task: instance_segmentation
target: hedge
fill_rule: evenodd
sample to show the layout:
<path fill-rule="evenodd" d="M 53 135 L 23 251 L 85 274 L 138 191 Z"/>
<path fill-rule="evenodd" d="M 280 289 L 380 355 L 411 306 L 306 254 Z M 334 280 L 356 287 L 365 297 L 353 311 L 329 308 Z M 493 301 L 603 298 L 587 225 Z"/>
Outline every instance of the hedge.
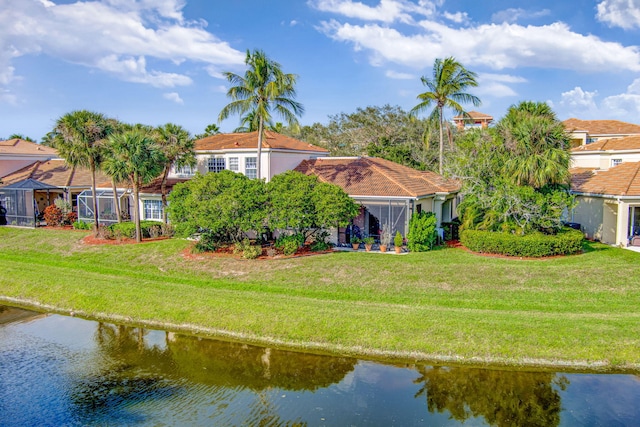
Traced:
<path fill-rule="evenodd" d="M 142 220 L 140 224 L 143 238 L 151 238 L 163 236 L 169 237 L 173 235 L 173 227 L 169 225 L 160 222 L 147 220 Z M 121 237 L 130 238 L 135 238 L 135 222 L 123 222 L 113 224 L 107 227 L 103 231 L 104 237 L 109 238 L 117 238 Z"/>
<path fill-rule="evenodd" d="M 509 233 L 496 232 L 477 230 L 462 230 L 460 237 L 461 243 L 470 250 L 476 252 L 525 257 L 538 257 L 573 254 L 581 251 L 584 234 L 580 231 L 569 228 L 565 228 L 555 235 L 547 235 L 540 233 L 533 233 L 522 236 Z"/>

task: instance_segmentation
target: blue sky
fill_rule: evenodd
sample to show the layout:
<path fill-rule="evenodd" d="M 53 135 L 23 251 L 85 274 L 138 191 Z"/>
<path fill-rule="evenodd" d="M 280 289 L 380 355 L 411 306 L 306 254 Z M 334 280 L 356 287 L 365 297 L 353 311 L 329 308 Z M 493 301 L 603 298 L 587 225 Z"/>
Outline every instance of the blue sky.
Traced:
<path fill-rule="evenodd" d="M 640 0 L 503 1 L 435 0 L 277 0 L 106 0 L 84 1 L 54 0 L 0 0 L 0 138 L 17 132 L 39 140 L 62 114 L 78 109 L 91 109 L 126 122 L 158 125 L 173 121 L 194 133 L 202 132 L 207 124 L 216 122 L 220 109 L 229 102 L 222 71 L 244 72 L 245 50 L 262 49 L 287 72 L 298 74 L 298 99 L 306 109 L 300 123 L 328 122 L 328 116 L 372 105 L 396 104 L 408 110 L 417 104 L 416 95 L 425 90 L 419 76 L 431 75 L 434 58 L 453 56 L 478 75 L 479 86 L 471 91 L 484 102 L 477 110 L 500 118 L 509 106 L 522 100 L 548 101 L 561 118 L 616 119 L 640 124 Z M 224 132 L 239 126 L 234 116 L 219 124 Z"/>

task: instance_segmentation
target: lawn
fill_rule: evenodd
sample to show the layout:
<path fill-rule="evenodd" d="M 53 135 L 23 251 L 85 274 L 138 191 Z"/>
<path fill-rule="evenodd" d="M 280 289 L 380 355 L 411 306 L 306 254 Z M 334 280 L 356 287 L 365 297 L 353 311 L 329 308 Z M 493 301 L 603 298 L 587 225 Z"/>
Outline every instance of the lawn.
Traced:
<path fill-rule="evenodd" d="M 552 367 L 607 370 L 640 370 L 640 253 L 587 242 L 584 254 L 541 260 L 504 259 L 479 256 L 457 248 L 443 248 L 427 253 L 412 253 L 403 256 L 341 252 L 307 257 L 271 260 L 249 260 L 200 256 L 193 259 L 182 256 L 190 242 L 174 239 L 131 245 L 86 245 L 81 242 L 86 232 L 45 229 L 20 229 L 0 227 L 0 299 L 14 305 L 37 306 L 87 317 L 218 336 L 272 346 L 352 355 L 365 358 L 493 365 Z"/>

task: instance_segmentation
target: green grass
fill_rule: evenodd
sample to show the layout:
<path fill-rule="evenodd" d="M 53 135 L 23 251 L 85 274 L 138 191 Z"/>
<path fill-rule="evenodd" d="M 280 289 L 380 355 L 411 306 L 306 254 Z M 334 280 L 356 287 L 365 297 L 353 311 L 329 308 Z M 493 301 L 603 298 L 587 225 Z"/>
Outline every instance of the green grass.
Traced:
<path fill-rule="evenodd" d="M 64 230 L 0 228 L 0 298 L 14 305 L 49 307 L 61 313 L 73 311 L 84 317 L 115 320 L 226 337 L 256 343 L 353 355 L 362 357 L 519 366 L 557 366 L 609 370 L 640 369 L 640 254 L 589 242 L 584 254 L 543 260 L 524 260 L 481 257 L 453 247 L 400 256 L 360 253 L 342 253 L 274 260 L 249 260 L 200 256 L 193 260 L 181 256 L 190 243 L 177 239 L 118 246 L 86 246 L 80 240 L 88 233 Z"/>

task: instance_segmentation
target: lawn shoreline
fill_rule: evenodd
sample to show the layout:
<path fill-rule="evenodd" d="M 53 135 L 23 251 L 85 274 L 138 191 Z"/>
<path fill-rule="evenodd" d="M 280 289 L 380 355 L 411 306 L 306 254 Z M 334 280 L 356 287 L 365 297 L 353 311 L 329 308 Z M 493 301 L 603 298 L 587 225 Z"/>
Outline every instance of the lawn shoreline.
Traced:
<path fill-rule="evenodd" d="M 492 369 L 510 369 L 544 371 L 607 373 L 629 373 L 640 372 L 640 364 L 612 365 L 606 361 L 575 361 L 549 360 L 529 358 L 521 360 L 473 357 L 467 358 L 457 355 L 448 356 L 410 351 L 406 352 L 396 351 L 375 350 L 313 342 L 295 342 L 234 332 L 200 325 L 184 323 L 180 324 L 146 319 L 135 319 L 130 316 L 102 313 L 90 313 L 80 310 L 70 310 L 38 302 L 0 295 L 0 303 L 47 314 L 57 314 L 80 318 L 91 321 L 104 321 L 129 326 L 174 332 L 211 339 L 244 343 L 261 347 L 274 347 L 280 350 L 311 353 L 339 357 L 346 357 L 392 364 L 403 363 L 413 364 L 417 363 L 438 365 L 474 367 Z"/>

